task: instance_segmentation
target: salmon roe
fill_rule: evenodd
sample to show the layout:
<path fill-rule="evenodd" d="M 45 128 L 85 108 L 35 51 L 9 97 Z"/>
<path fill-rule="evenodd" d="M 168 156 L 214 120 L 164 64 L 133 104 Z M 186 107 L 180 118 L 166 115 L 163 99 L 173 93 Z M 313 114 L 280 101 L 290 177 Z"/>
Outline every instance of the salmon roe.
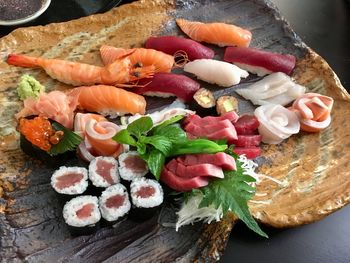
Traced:
<path fill-rule="evenodd" d="M 63 136 L 63 131 L 55 131 L 52 126 L 50 122 L 47 118 L 39 116 L 32 119 L 28 119 L 22 118 L 19 122 L 19 130 L 22 135 L 29 141 L 34 145 L 45 151 L 50 151 L 52 144 L 57 144 Z"/>

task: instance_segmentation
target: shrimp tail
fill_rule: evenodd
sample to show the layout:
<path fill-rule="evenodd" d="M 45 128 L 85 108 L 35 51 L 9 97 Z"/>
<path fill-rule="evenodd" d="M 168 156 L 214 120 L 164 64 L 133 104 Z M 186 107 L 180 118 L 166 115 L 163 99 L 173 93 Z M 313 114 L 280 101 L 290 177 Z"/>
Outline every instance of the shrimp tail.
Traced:
<path fill-rule="evenodd" d="M 26 67 L 31 68 L 41 67 L 41 61 L 42 59 L 19 54 L 10 54 L 7 59 L 7 63 L 11 65 L 22 67 Z"/>

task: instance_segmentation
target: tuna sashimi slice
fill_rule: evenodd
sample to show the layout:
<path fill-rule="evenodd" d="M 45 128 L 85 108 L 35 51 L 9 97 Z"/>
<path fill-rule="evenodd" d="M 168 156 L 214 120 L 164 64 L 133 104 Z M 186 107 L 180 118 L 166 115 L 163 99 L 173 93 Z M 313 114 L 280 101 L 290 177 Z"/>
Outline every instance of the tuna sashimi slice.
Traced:
<path fill-rule="evenodd" d="M 245 154 L 248 159 L 253 159 L 261 155 L 261 149 L 259 147 L 253 146 L 249 146 L 251 147 L 234 147 L 234 151 L 236 154 L 241 155 Z"/>
<path fill-rule="evenodd" d="M 238 135 L 245 135 L 254 134 L 255 132 L 258 128 L 260 124 L 258 120 L 255 116 L 251 115 L 243 115 L 238 119 L 236 123 L 234 123 L 234 126 Z"/>
<path fill-rule="evenodd" d="M 285 55 L 262 50 L 254 48 L 242 47 L 227 47 L 225 51 L 224 57 L 224 61 L 230 62 L 235 64 L 240 67 L 249 71 L 249 69 L 244 67 L 245 66 L 258 67 L 266 70 L 272 72 L 283 72 L 286 74 L 290 75 L 295 66 L 296 58 L 292 55 Z M 266 74 L 257 74 L 261 76 Z"/>
<path fill-rule="evenodd" d="M 198 136 L 205 136 L 205 134 L 208 134 L 216 132 L 219 130 L 229 128 L 227 129 L 232 129 L 235 133 L 235 129 L 232 123 L 228 120 L 224 120 L 208 125 L 202 125 L 198 123 L 192 122 L 189 123 L 184 127 L 185 131 L 186 131 Z"/>
<path fill-rule="evenodd" d="M 240 147 L 257 146 L 259 145 L 262 139 L 262 136 L 260 135 L 237 135 L 238 139 L 234 141 L 233 140 L 233 144 Z"/>
<path fill-rule="evenodd" d="M 177 163 L 176 174 L 178 176 L 184 178 L 205 177 L 225 178 L 222 169 L 216 165 L 203 163 L 202 164 L 198 164 L 187 166 L 181 163 Z"/>
<path fill-rule="evenodd" d="M 164 168 L 161 174 L 160 180 L 168 186 L 173 189 L 180 192 L 188 191 L 208 185 L 209 181 L 209 178 L 205 177 L 199 177 L 199 176 L 192 178 L 182 178 L 177 176 L 166 168 Z"/>
<path fill-rule="evenodd" d="M 177 161 L 183 164 L 188 166 L 189 165 L 202 164 L 204 163 L 213 164 L 220 167 L 225 170 L 236 170 L 236 166 L 235 159 L 231 156 L 225 153 L 221 152 L 214 154 L 202 154 L 184 155 L 177 158 Z"/>
<path fill-rule="evenodd" d="M 210 125 L 215 124 L 220 121 L 227 120 L 228 120 L 233 123 L 235 123 L 239 118 L 238 114 L 236 112 L 232 111 L 231 111 L 219 116 L 207 116 L 203 118 L 197 115 L 191 115 L 186 118 L 183 123 L 183 125 L 186 125 L 191 122 L 198 125 Z"/>

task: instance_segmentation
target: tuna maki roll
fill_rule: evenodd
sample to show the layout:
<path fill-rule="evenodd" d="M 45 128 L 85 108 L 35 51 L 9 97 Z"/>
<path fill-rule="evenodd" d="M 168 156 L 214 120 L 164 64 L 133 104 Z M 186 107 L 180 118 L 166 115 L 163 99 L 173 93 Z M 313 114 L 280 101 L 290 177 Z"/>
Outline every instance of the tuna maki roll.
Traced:
<path fill-rule="evenodd" d="M 84 196 L 80 196 L 72 199 L 64 205 L 63 212 L 63 216 L 66 223 L 69 227 L 69 229 L 73 235 L 90 234 L 94 232 L 97 228 L 97 224 L 100 220 L 101 216 L 99 209 L 98 202 L 98 198 L 90 195 L 86 195 Z"/>
<path fill-rule="evenodd" d="M 130 151 L 120 155 L 118 161 L 119 159 L 119 173 L 121 178 L 126 181 L 132 181 L 137 178 L 139 178 L 145 176 L 148 172 L 148 168 L 146 163 L 139 155 L 136 151 Z"/>
<path fill-rule="evenodd" d="M 81 194 L 87 189 L 88 185 L 88 172 L 86 168 L 80 167 L 70 167 L 62 166 L 54 172 L 51 178 L 51 184 L 55 191 L 60 194 L 69 195 L 76 195 Z"/>
<path fill-rule="evenodd" d="M 119 182 L 118 164 L 116 160 L 112 157 L 107 157 L 99 156 L 101 157 L 97 157 L 90 162 L 89 169 L 89 178 L 94 186 L 99 187 L 103 187 L 105 188 L 115 184 Z"/>
<path fill-rule="evenodd" d="M 101 214 L 104 219 L 109 222 L 113 222 L 118 220 L 125 216 L 130 210 L 131 206 L 128 195 L 127 190 L 122 184 L 116 184 L 109 187 L 104 191 L 99 199 L 99 203 Z"/>
<path fill-rule="evenodd" d="M 130 214 L 134 220 L 144 220 L 153 216 L 158 210 L 163 202 L 164 197 L 163 190 L 160 184 L 155 180 L 143 178 L 140 178 L 133 180 L 130 186 L 130 192 L 133 208 Z"/>

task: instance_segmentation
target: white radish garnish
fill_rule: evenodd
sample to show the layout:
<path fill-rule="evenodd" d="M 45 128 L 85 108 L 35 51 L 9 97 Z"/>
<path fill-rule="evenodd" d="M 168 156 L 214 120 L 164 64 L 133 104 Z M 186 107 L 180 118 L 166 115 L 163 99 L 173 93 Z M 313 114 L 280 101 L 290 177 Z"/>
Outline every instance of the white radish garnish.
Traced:
<path fill-rule="evenodd" d="M 278 144 L 292 135 L 298 133 L 300 129 L 300 125 L 298 117 L 296 113 L 280 105 L 273 104 L 269 104 L 258 107 L 255 111 L 254 114 L 260 122 L 260 125 L 258 129 L 260 134 L 262 135 L 262 142 L 270 144 Z"/>
<path fill-rule="evenodd" d="M 237 89 L 236 92 L 247 100 L 251 100 L 253 104 L 258 105 L 274 104 L 278 104 L 283 106 L 289 104 L 294 100 L 301 96 L 305 93 L 305 87 L 297 84 L 287 75 L 281 72 L 277 72 L 270 75 L 255 83 L 247 88 L 243 89 Z"/>
<path fill-rule="evenodd" d="M 210 59 L 199 59 L 188 63 L 184 67 L 184 71 L 191 73 L 195 75 L 200 79 L 209 83 L 216 84 L 225 87 L 229 87 L 240 83 L 241 78 L 246 78 L 249 74 L 247 71 L 243 70 L 236 66 L 226 62 Z"/>

